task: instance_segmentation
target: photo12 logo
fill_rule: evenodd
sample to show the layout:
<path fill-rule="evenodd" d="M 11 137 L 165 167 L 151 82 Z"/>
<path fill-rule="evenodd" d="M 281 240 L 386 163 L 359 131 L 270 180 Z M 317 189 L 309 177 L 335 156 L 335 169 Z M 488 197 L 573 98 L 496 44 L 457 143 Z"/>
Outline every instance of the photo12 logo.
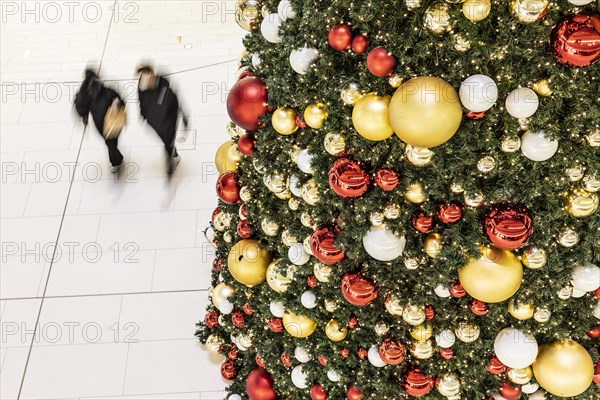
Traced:
<path fill-rule="evenodd" d="M 137 15 L 140 9 L 139 4 L 131 1 L 122 3 L 116 2 L 76 1 L 3 1 L 1 5 L 2 17 L 2 23 L 16 22 L 21 23 L 76 23 L 80 22 L 89 23 L 98 23 L 106 16 L 110 16 L 113 23 L 138 23 Z"/>

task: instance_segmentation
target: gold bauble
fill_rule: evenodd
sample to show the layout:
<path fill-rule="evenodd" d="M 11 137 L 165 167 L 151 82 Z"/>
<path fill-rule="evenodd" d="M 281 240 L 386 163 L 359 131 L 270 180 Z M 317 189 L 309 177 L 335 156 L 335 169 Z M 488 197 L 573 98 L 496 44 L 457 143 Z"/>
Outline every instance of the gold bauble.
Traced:
<path fill-rule="evenodd" d="M 345 137 L 339 133 L 331 132 L 325 136 L 324 141 L 324 147 L 327 152 L 332 155 L 338 156 L 344 153 L 346 146 Z"/>
<path fill-rule="evenodd" d="M 406 259 L 404 262 L 405 267 L 409 270 L 414 270 L 418 268 L 420 264 L 419 260 L 415 258 L 408 258 L 410 259 Z"/>
<path fill-rule="evenodd" d="M 310 179 L 306 184 L 302 186 L 301 192 L 303 200 L 310 205 L 316 205 L 319 200 L 318 188 L 316 183 L 314 179 Z"/>
<path fill-rule="evenodd" d="M 269 286 L 274 291 L 279 293 L 283 293 L 287 291 L 288 285 L 292 282 L 291 278 L 287 276 L 287 267 L 284 263 L 283 259 L 279 259 L 275 260 L 268 266 L 266 273 L 266 279 Z"/>
<path fill-rule="evenodd" d="M 435 353 L 435 349 L 431 340 L 425 340 L 427 341 L 418 342 L 413 345 L 411 349 L 411 352 L 415 358 L 420 359 L 427 359 L 432 357 Z"/>
<path fill-rule="evenodd" d="M 403 316 L 404 307 L 400 299 L 396 294 L 391 293 L 386 295 L 385 302 L 385 306 L 387 311 L 392 315 L 397 316 Z"/>
<path fill-rule="evenodd" d="M 530 319 L 534 316 L 535 306 L 535 302 L 522 303 L 518 303 L 511 299 L 508 304 L 508 310 L 511 315 L 515 318 L 519 320 L 525 320 Z"/>
<path fill-rule="evenodd" d="M 413 305 L 407 305 L 403 311 L 402 318 L 403 316 L 404 321 L 413 326 L 417 326 L 423 323 L 426 319 L 426 313 L 424 307 L 417 306 Z"/>
<path fill-rule="evenodd" d="M 226 228 L 230 227 L 232 218 L 232 215 L 228 213 L 222 212 L 220 212 L 214 216 L 213 221 L 213 225 L 216 230 L 222 232 L 224 232 Z"/>
<path fill-rule="evenodd" d="M 236 143 L 230 140 L 221 145 L 217 151 L 215 158 L 215 163 L 217 167 L 218 172 L 222 174 L 226 172 L 232 172 L 236 170 L 241 160 L 241 154 L 239 151 Z"/>
<path fill-rule="evenodd" d="M 479 160 L 477 164 L 477 168 L 480 172 L 485 173 L 491 172 L 495 167 L 496 165 L 496 160 L 491 156 L 484 156 Z"/>
<path fill-rule="evenodd" d="M 258 285 L 266 280 L 266 271 L 269 265 L 272 261 L 272 257 L 265 244 L 257 240 L 244 239 L 236 243 L 230 250 L 227 261 L 229 270 L 232 276 L 239 282 L 245 285 L 250 286 Z"/>
<path fill-rule="evenodd" d="M 326 334 L 328 338 L 332 341 L 336 342 L 341 341 L 346 338 L 348 332 L 346 327 L 340 324 L 339 320 L 332 319 L 326 324 L 325 329 Z"/>
<path fill-rule="evenodd" d="M 404 193 L 404 198 L 410 202 L 416 204 L 420 204 L 426 201 L 427 197 L 424 191 L 423 184 L 419 182 L 415 182 L 407 187 Z"/>
<path fill-rule="evenodd" d="M 213 305 L 217 308 L 220 306 L 221 302 L 227 299 L 235 293 L 235 289 L 231 286 L 228 285 L 224 282 L 220 282 L 212 291 L 211 297 Z"/>
<path fill-rule="evenodd" d="M 533 376 L 533 371 L 530 365 L 526 367 L 518 369 L 509 369 L 507 373 L 509 380 L 516 384 L 521 385 L 527 384 Z"/>
<path fill-rule="evenodd" d="M 279 225 L 275 222 L 269 219 L 266 218 L 261 221 L 261 228 L 265 235 L 271 237 L 273 237 L 277 235 L 279 230 Z"/>
<path fill-rule="evenodd" d="M 272 125 L 275 130 L 279 133 L 283 135 L 289 135 L 293 133 L 298 129 L 298 125 L 296 123 L 297 112 L 293 109 L 288 107 L 278 107 L 273 113 L 271 119 Z"/>
<path fill-rule="evenodd" d="M 547 254 L 545 250 L 534 246 L 530 246 L 523 251 L 522 258 L 522 263 L 527 267 L 533 269 L 537 269 L 541 268 L 545 266 L 547 262 Z"/>
<path fill-rule="evenodd" d="M 586 139 L 590 147 L 599 147 L 600 145 L 600 130 L 595 130 L 597 131 L 592 132 L 587 135 L 586 134 Z"/>
<path fill-rule="evenodd" d="M 382 226 L 384 222 L 384 218 L 385 218 L 384 214 L 380 212 L 372 212 L 369 216 L 369 220 L 372 226 Z"/>
<path fill-rule="evenodd" d="M 519 150 L 521 146 L 521 141 L 520 137 L 516 136 L 506 135 L 501 140 L 501 150 L 506 153 L 513 153 Z"/>
<path fill-rule="evenodd" d="M 450 18 L 449 7 L 445 2 L 439 1 L 430 5 L 425 12 L 425 20 L 424 18 L 425 27 L 435 34 L 442 34 L 451 30 L 452 28 L 450 24 L 451 16 Z"/>
<path fill-rule="evenodd" d="M 282 232 L 281 237 L 283 244 L 289 247 L 299 242 L 298 238 L 293 235 L 290 231 L 286 229 Z M 273 263 L 271 264 L 278 262 L 279 260 L 280 259 L 273 261 Z"/>
<path fill-rule="evenodd" d="M 549 81 L 547 79 L 543 79 L 538 81 L 533 85 L 533 89 L 538 95 L 543 96 L 549 96 L 552 94 L 552 90 L 551 90 Z"/>
<path fill-rule="evenodd" d="M 485 198 L 484 197 L 481 193 L 465 193 L 464 196 L 465 203 L 467 206 L 474 207 L 478 207 L 483 204 Z"/>
<path fill-rule="evenodd" d="M 597 211 L 599 206 L 600 201 L 597 194 L 588 192 L 582 189 L 574 189 L 566 196 L 565 205 L 566 211 L 574 217 L 586 217 L 591 215 Z"/>
<path fill-rule="evenodd" d="M 305 252 L 310 255 L 314 255 L 310 242 L 312 238 L 312 235 L 308 235 L 302 242 Z"/>
<path fill-rule="evenodd" d="M 460 126 L 463 116 L 461 103 L 455 89 L 448 82 L 436 77 L 424 76 L 411 79 L 399 87 L 394 94 L 390 103 L 389 112 L 389 121 L 395 133 L 405 142 L 413 146 L 429 148 L 439 146 L 452 138 Z"/>
<path fill-rule="evenodd" d="M 291 210 L 295 211 L 299 209 L 300 203 L 298 199 L 294 198 L 290 198 L 288 202 L 288 205 Z"/>
<path fill-rule="evenodd" d="M 558 243 L 564 247 L 569 248 L 575 246 L 579 241 L 579 235 L 573 228 L 565 227 L 560 233 L 558 237 Z"/>
<path fill-rule="evenodd" d="M 420 167 L 428 165 L 431 161 L 434 154 L 431 150 L 426 148 L 407 145 L 405 151 L 405 156 L 408 161 L 412 164 L 416 166 Z"/>
<path fill-rule="evenodd" d="M 317 104 L 312 104 L 307 107 L 304 112 L 304 119 L 307 125 L 314 129 L 319 129 L 323 127 L 324 123 L 328 116 L 328 112 L 327 112 L 324 104 L 320 103 L 315 103 Z"/>
<path fill-rule="evenodd" d="M 460 283 L 469 295 L 478 300 L 488 303 L 496 303 L 504 301 L 513 296 L 520 287 L 523 276 L 523 268 L 521 263 L 515 255 L 510 251 L 493 248 L 481 248 L 482 255 L 479 259 L 471 260 L 465 267 L 461 268 L 458 272 Z"/>
<path fill-rule="evenodd" d="M 455 396 L 460 393 L 460 380 L 457 374 L 453 373 L 448 373 L 438 376 L 436 382 L 436 387 L 440 394 L 447 397 Z"/>
<path fill-rule="evenodd" d="M 463 36 L 459 34 L 455 34 L 454 36 L 453 34 L 454 46 L 455 50 L 459 51 L 460 52 L 465 52 L 470 49 L 471 45 L 471 43 L 468 39 Z"/>
<path fill-rule="evenodd" d="M 240 189 L 240 199 L 244 202 L 249 202 L 252 198 L 252 194 L 250 188 L 247 186 L 245 186 Z"/>
<path fill-rule="evenodd" d="M 478 22 L 486 18 L 489 14 L 491 10 L 491 4 L 490 0 L 467 0 L 463 2 L 462 11 L 465 17 L 470 20 L 474 22 Z"/>
<path fill-rule="evenodd" d="M 594 175 L 588 175 L 583 178 L 583 179 L 582 183 L 585 190 L 589 192 L 598 192 L 600 189 L 600 179 L 599 179 Z"/>
<path fill-rule="evenodd" d="M 582 345 L 570 339 L 563 340 L 545 344 L 539 347 L 539 351 L 537 357 L 532 366 L 535 378 L 542 388 L 554 395 L 561 397 L 571 397 L 576 396 L 584 392 L 591 385 L 594 375 L 594 364 L 590 355 Z"/>
<path fill-rule="evenodd" d="M 324 304 L 327 311 L 332 313 L 337 310 L 338 306 L 339 306 L 338 303 L 335 302 L 335 300 L 327 299 L 325 299 Z"/>
<path fill-rule="evenodd" d="M 270 191 L 274 193 L 279 193 L 285 191 L 287 188 L 287 180 L 286 176 L 281 174 L 277 172 L 274 172 L 263 177 L 263 182 Z"/>
<path fill-rule="evenodd" d="M 458 339 L 465 343 L 471 343 L 475 341 L 479 338 L 480 334 L 480 330 L 479 326 L 473 323 L 468 322 L 464 322 L 459 324 L 455 330 L 455 334 Z"/>
<path fill-rule="evenodd" d="M 422 324 L 420 325 L 415 327 L 410 333 L 413 338 L 420 342 L 424 342 L 428 340 L 432 336 L 433 332 L 433 327 L 429 324 Z"/>
<path fill-rule="evenodd" d="M 294 337 L 299 338 L 304 338 L 309 336 L 315 331 L 317 327 L 317 322 L 305 316 L 295 314 L 291 312 L 286 311 L 283 317 L 283 321 L 284 327 L 288 334 Z"/>
<path fill-rule="evenodd" d="M 511 0 L 509 8 L 514 17 L 522 23 L 533 23 L 543 18 L 547 12 L 549 3 L 548 0 Z"/>
<path fill-rule="evenodd" d="M 229 136 L 233 138 L 237 138 L 237 137 L 241 136 L 243 128 L 241 128 L 234 123 L 235 122 L 230 121 L 226 126 L 226 130 Z"/>
<path fill-rule="evenodd" d="M 257 0 L 238 0 L 236 4 L 235 19 L 238 24 L 242 28 L 247 31 L 251 31 L 253 25 L 255 21 L 258 16 L 258 4 Z"/>
<path fill-rule="evenodd" d="M 381 321 L 377 323 L 376 323 L 374 327 L 374 329 L 375 333 L 379 336 L 383 336 L 387 334 L 389 332 L 390 328 L 385 322 Z"/>
<path fill-rule="evenodd" d="M 418 8 L 421 4 L 421 0 L 405 0 L 405 3 L 408 9 L 411 10 Z"/>
<path fill-rule="evenodd" d="M 534 320 L 540 323 L 544 323 L 549 321 L 551 316 L 551 312 L 549 309 L 545 308 L 541 308 L 537 307 L 535 311 L 533 316 Z"/>
<path fill-rule="evenodd" d="M 356 103 L 362 96 L 358 87 L 357 83 L 350 83 L 347 88 L 341 90 L 340 97 L 346 105 L 352 105 Z"/>
<path fill-rule="evenodd" d="M 404 78 L 397 74 L 392 74 L 388 79 L 388 83 L 389 83 L 391 87 L 396 89 L 401 86 L 401 85 L 404 81 Z"/>
<path fill-rule="evenodd" d="M 424 246 L 424 250 L 427 255 L 432 258 L 437 258 L 440 254 L 443 248 L 443 238 L 441 234 L 437 233 L 432 233 L 427 236 L 425 240 Z"/>
<path fill-rule="evenodd" d="M 292 196 L 292 194 L 290 190 L 286 189 L 283 191 L 275 193 L 276 197 L 277 197 L 282 200 L 287 200 L 291 198 Z"/>
<path fill-rule="evenodd" d="M 219 353 L 219 350 L 224 343 L 224 340 L 220 337 L 215 334 L 211 334 L 207 339 L 205 343 L 206 349 L 213 353 Z"/>
<path fill-rule="evenodd" d="M 392 219 L 397 219 L 400 215 L 401 210 L 399 205 L 395 204 L 387 204 L 384 210 L 384 214 L 385 218 Z"/>
<path fill-rule="evenodd" d="M 352 119 L 354 127 L 361 136 L 372 141 L 380 141 L 389 138 L 393 133 L 392 125 L 390 125 L 389 114 L 390 96 L 381 97 L 374 93 L 369 93 L 358 100 L 355 105 L 352 114 Z"/>
<path fill-rule="evenodd" d="M 565 300 L 570 298 L 572 294 L 573 290 L 574 289 L 570 286 L 565 286 L 567 287 L 564 287 L 557 292 L 557 295 L 560 299 Z"/>
<path fill-rule="evenodd" d="M 303 226 L 307 227 L 308 228 L 312 228 L 314 224 L 314 222 L 310 214 L 306 212 L 303 212 L 301 215 L 300 220 Z"/>

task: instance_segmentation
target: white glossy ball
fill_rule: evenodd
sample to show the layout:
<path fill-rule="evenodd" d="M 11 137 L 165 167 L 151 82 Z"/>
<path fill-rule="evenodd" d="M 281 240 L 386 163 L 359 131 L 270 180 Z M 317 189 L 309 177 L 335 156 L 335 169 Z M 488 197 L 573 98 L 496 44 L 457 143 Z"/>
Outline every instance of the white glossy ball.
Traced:
<path fill-rule="evenodd" d="M 233 310 L 234 306 L 228 299 L 221 301 L 221 302 L 218 307 L 220 312 L 225 315 L 230 315 Z"/>
<path fill-rule="evenodd" d="M 581 6 L 589 4 L 593 2 L 595 0 L 567 0 L 570 1 L 568 2 L 577 6 Z"/>
<path fill-rule="evenodd" d="M 551 158 L 558 150 L 558 140 L 550 140 L 546 138 L 543 131 L 537 132 L 526 131 L 521 138 L 521 151 L 523 155 L 533 161 L 545 161 Z"/>
<path fill-rule="evenodd" d="M 289 58 L 289 62 L 293 70 L 297 73 L 302 75 L 306 74 L 309 70 L 311 64 L 314 60 L 318 58 L 319 53 L 316 49 L 307 47 L 303 47 L 303 48 L 291 51 Z"/>
<path fill-rule="evenodd" d="M 281 19 L 285 21 L 285 20 L 293 18 L 297 15 L 296 14 L 289 0 L 283 0 L 279 3 L 278 8 L 278 14 L 280 15 Z"/>
<path fill-rule="evenodd" d="M 240 395 L 236 394 L 233 394 L 228 397 L 228 400 L 242 400 L 242 397 Z"/>
<path fill-rule="evenodd" d="M 571 283 L 574 288 L 584 292 L 588 292 L 595 291 L 600 285 L 600 268 L 595 265 L 590 263 L 584 266 L 579 265 L 574 268 L 572 272 L 572 279 Z"/>
<path fill-rule="evenodd" d="M 449 348 L 453 346 L 456 340 L 456 337 L 453 331 L 447 329 L 442 331 L 435 335 L 435 340 L 438 346 L 442 348 Z"/>
<path fill-rule="evenodd" d="M 451 296 L 451 294 L 448 288 L 448 287 L 445 286 L 440 284 L 434 288 L 434 291 L 437 296 L 443 298 L 447 298 Z"/>
<path fill-rule="evenodd" d="M 599 299 L 596 304 L 595 308 L 593 309 L 592 314 L 596 319 L 600 319 L 600 299 Z"/>
<path fill-rule="evenodd" d="M 406 244 L 406 240 L 404 236 L 399 237 L 383 225 L 381 226 L 372 226 L 368 231 L 363 238 L 363 245 L 367 253 L 373 258 L 380 261 L 391 261 L 401 256 L 404 250 Z"/>
<path fill-rule="evenodd" d="M 546 395 L 545 397 L 546 392 L 544 390 L 540 389 L 532 394 L 527 398 L 530 400 L 546 400 Z"/>
<path fill-rule="evenodd" d="M 314 157 L 307 149 L 303 149 L 299 154 L 297 158 L 297 164 L 300 170 L 308 174 L 312 174 L 315 172 L 314 171 L 311 165 L 312 161 Z"/>
<path fill-rule="evenodd" d="M 327 376 L 330 381 L 335 382 L 339 382 L 341 378 L 338 372 L 332 369 L 331 369 L 327 371 Z"/>
<path fill-rule="evenodd" d="M 296 347 L 294 352 L 294 356 L 298 361 L 302 363 L 306 363 L 310 361 L 312 358 L 306 349 L 302 347 Z"/>
<path fill-rule="evenodd" d="M 571 297 L 574 298 L 580 298 L 586 295 L 588 293 L 585 291 L 579 290 L 579 289 L 574 287 L 572 290 Z"/>
<path fill-rule="evenodd" d="M 302 243 L 297 243 L 293 245 L 288 249 L 288 257 L 293 264 L 298 265 L 303 265 L 307 263 L 310 259 L 310 255 L 306 252 Z"/>
<path fill-rule="evenodd" d="M 493 79 L 485 75 L 478 74 L 470 76 L 462 82 L 459 91 L 459 95 L 462 105 L 469 110 L 473 112 L 481 112 L 490 109 L 496 102 L 498 98 L 498 89 L 496 84 Z"/>
<path fill-rule="evenodd" d="M 381 368 L 387 365 L 386 363 L 381 357 L 376 346 L 373 346 L 369 349 L 368 354 L 368 359 L 371 364 L 376 367 Z"/>
<path fill-rule="evenodd" d="M 496 392 L 492 392 L 488 394 L 495 400 L 508 400 L 500 394 L 501 393 Z"/>
<path fill-rule="evenodd" d="M 302 371 L 302 365 L 298 365 L 292 370 L 291 374 L 291 378 L 292 382 L 297 388 L 302 389 L 306 389 L 308 386 L 307 380 L 308 376 Z"/>
<path fill-rule="evenodd" d="M 531 334 L 527 334 L 519 329 L 509 328 L 505 328 L 499 332 L 495 339 L 494 346 L 494 351 L 498 359 L 509 368 L 518 369 L 524 368 L 532 364 L 535 360 L 538 353 L 538 345 L 536 339 Z"/>
<path fill-rule="evenodd" d="M 302 305 L 306 308 L 311 309 L 315 308 L 317 306 L 317 302 L 316 295 L 311 291 L 306 291 L 302 294 L 301 299 L 301 301 Z"/>
<path fill-rule="evenodd" d="M 259 68 L 262 62 L 262 61 L 259 54 L 254 52 L 251 58 L 251 62 L 254 68 Z"/>
<path fill-rule="evenodd" d="M 539 104 L 539 100 L 537 95 L 532 89 L 520 87 L 510 92 L 506 99 L 505 104 L 507 112 L 512 116 L 516 118 L 527 118 L 533 115 L 537 111 Z"/>
<path fill-rule="evenodd" d="M 282 22 L 282 20 L 277 13 L 273 13 L 266 16 L 263 20 L 260 27 L 261 33 L 265 39 L 269 42 L 273 43 L 277 43 L 281 41 L 281 37 L 279 35 L 279 28 Z"/>
<path fill-rule="evenodd" d="M 526 394 L 530 394 L 534 393 L 539 389 L 539 385 L 536 383 L 531 383 L 531 382 L 521 386 L 522 392 Z"/>
<path fill-rule="evenodd" d="M 285 308 L 282 302 L 276 301 L 272 301 L 270 304 L 270 310 L 273 316 L 280 318 L 283 318 L 285 312 Z"/>

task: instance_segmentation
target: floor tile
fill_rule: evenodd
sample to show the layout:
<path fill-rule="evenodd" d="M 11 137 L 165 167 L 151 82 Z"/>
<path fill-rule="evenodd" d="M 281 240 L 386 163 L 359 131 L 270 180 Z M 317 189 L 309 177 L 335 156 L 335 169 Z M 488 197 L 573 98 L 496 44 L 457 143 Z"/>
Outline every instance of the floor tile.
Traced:
<path fill-rule="evenodd" d="M 40 307 L 41 299 L 23 299 L 21 300 L 8 300 L 5 306 L 2 316 L 2 325 L 4 336 L 2 339 L 1 347 L 11 348 L 14 347 L 29 347 L 33 338 L 33 334 Z"/>
<path fill-rule="evenodd" d="M 29 347 L 20 347 L 16 348 L 6 348 L 3 358 L 2 367 L 0 370 L 0 398 L 3 400 L 16 400 L 19 390 L 25 369 L 26 362 L 29 351 Z"/>
<path fill-rule="evenodd" d="M 14 183 L 12 184 L 4 184 L 0 185 L 0 214 L 2 218 L 14 218 L 23 216 L 32 185 L 27 183 Z"/>
<path fill-rule="evenodd" d="M 51 254 L 37 257 L 27 257 L 23 260 L 21 256 L 4 256 L 0 265 L 0 298 L 7 299 L 29 298 L 38 297 L 40 289 L 45 283 L 46 269 L 52 259 Z"/>
<path fill-rule="evenodd" d="M 36 258 L 44 251 L 54 246 L 58 232 L 61 218 L 58 216 L 51 217 L 10 218 L 3 218 L 0 227 L 0 234 L 5 255 L 17 255 L 24 254 L 26 258 Z"/>
<path fill-rule="evenodd" d="M 210 271 L 212 267 L 213 255 L 207 254 L 200 249 L 196 248 L 188 249 L 158 250 L 156 256 L 152 289 L 154 291 L 189 290 L 208 289 L 210 285 Z"/>

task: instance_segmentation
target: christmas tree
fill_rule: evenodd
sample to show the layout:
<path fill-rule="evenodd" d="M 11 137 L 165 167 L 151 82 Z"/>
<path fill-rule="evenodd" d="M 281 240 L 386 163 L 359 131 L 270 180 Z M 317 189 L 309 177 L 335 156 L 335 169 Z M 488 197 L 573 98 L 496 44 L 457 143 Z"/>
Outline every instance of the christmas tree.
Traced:
<path fill-rule="evenodd" d="M 600 333 L 600 213 L 598 209 L 600 180 L 600 4 L 590 0 L 266 0 L 238 0 L 237 22 L 248 30 L 240 74 L 227 99 L 232 139 L 217 151 L 219 204 L 208 233 L 218 251 L 212 274 L 211 304 L 196 334 L 209 349 L 227 356 L 221 371 L 231 381 L 229 400 L 318 399 L 519 399 L 600 399 L 599 337 Z"/>

